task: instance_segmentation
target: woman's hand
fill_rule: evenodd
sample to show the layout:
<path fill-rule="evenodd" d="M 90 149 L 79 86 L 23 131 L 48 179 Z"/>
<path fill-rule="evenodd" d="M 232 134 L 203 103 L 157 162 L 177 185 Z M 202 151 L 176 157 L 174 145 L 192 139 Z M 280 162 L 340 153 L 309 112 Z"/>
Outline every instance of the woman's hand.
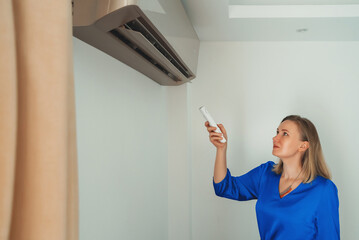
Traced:
<path fill-rule="evenodd" d="M 209 138 L 211 143 L 218 149 L 226 149 L 227 145 L 227 142 L 223 143 L 219 141 L 223 139 L 223 136 L 228 142 L 226 131 L 222 124 L 217 124 L 217 125 L 223 134 L 215 132 L 216 127 L 212 127 L 210 126 L 208 121 L 206 121 L 205 124 L 206 128 L 207 126 L 207 130 L 209 133 Z"/>

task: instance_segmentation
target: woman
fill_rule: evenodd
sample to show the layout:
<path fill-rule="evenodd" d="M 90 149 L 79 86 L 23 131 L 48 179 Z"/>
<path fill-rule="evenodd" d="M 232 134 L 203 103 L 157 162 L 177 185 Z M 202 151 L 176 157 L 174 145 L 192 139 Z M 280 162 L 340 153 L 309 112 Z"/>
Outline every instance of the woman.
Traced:
<path fill-rule="evenodd" d="M 210 140 L 217 149 L 214 171 L 213 185 L 217 196 L 242 201 L 257 199 L 256 207 L 257 221 L 261 239 L 289 240 L 326 239 L 324 240 L 340 239 L 339 214 L 339 203 L 336 185 L 330 179 L 331 177 L 323 157 L 320 141 L 315 126 L 307 119 L 296 115 L 292 115 L 284 118 L 277 129 L 277 133 L 273 140 L 273 155 L 279 157 L 279 164 L 269 161 L 238 177 L 233 177 L 227 168 L 226 157 L 227 143 L 220 143 L 223 136 L 228 140 L 226 131 L 222 124 L 217 124 L 224 135 L 214 132 L 215 127 L 210 127 L 207 121 L 205 124 L 210 136 Z"/>

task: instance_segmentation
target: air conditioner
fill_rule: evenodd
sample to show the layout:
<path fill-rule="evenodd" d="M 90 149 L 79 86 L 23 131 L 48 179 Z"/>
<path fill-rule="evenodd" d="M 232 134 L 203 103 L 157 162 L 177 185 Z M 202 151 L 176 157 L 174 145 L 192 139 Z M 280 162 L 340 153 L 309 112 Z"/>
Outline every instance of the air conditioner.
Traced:
<path fill-rule="evenodd" d="M 185 12 L 180 0 L 84 0 L 73 0 L 73 35 L 78 38 L 126 64 L 147 76 L 161 85 L 173 86 L 180 85 L 193 79 L 195 75 L 197 67 L 199 44 L 199 40 Z"/>

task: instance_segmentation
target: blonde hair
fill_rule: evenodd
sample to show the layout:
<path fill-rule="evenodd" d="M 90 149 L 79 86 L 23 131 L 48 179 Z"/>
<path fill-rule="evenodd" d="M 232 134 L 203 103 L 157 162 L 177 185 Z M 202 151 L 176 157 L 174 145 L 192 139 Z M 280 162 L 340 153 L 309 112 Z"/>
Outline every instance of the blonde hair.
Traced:
<path fill-rule="evenodd" d="M 328 168 L 323 155 L 321 146 L 318 134 L 316 129 L 313 123 L 307 119 L 303 118 L 298 115 L 290 115 L 286 117 L 280 122 L 288 120 L 295 122 L 298 126 L 301 137 L 301 141 L 309 141 L 309 147 L 304 153 L 302 159 L 302 168 L 304 180 L 303 183 L 310 183 L 319 175 L 327 179 L 331 179 L 331 175 Z M 278 174 L 281 174 L 283 171 L 283 161 L 280 159 L 278 164 L 275 164 L 272 170 L 273 171 Z"/>

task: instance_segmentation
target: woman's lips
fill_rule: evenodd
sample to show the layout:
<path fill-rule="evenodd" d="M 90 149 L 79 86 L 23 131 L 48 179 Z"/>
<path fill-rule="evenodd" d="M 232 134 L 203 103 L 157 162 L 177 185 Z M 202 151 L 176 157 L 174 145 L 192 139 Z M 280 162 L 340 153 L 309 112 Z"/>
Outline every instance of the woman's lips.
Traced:
<path fill-rule="evenodd" d="M 274 144 L 273 148 L 279 148 L 279 146 L 275 146 Z"/>

